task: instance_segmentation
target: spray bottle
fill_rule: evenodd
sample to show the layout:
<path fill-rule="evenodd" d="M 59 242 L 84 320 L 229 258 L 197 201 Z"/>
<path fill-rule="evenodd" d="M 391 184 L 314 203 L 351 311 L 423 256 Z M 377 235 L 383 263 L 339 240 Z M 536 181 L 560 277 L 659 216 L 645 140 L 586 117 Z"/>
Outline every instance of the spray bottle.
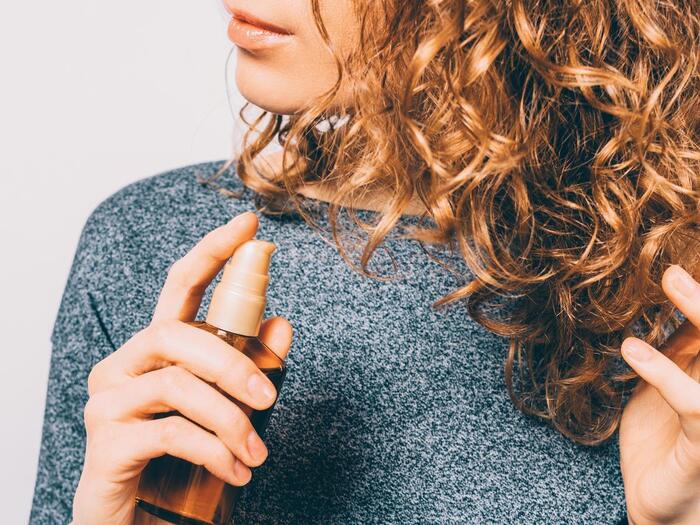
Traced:
<path fill-rule="evenodd" d="M 286 364 L 258 338 L 265 306 L 271 256 L 277 247 L 269 241 L 253 239 L 240 244 L 225 266 L 221 280 L 215 289 L 204 321 L 194 321 L 189 324 L 218 336 L 227 343 L 250 358 L 274 385 L 278 393 L 286 375 Z M 150 460 L 141 475 L 136 498 L 136 505 L 150 514 L 168 522 L 191 525 L 224 525 L 228 523 L 239 495 L 243 487 L 233 486 L 219 479 L 203 467 L 169 455 Z M 240 407 L 250 419 L 253 426 L 262 439 L 275 403 L 265 410 L 254 410 L 222 390 L 216 384 L 209 384 Z M 169 412 L 158 416 L 170 415 L 175 412 Z"/>

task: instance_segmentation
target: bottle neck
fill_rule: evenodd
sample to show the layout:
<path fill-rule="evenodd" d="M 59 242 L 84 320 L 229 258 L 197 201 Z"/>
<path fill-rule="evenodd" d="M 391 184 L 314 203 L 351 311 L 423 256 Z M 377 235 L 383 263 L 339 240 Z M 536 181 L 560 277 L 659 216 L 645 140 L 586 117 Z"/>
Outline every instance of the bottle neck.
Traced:
<path fill-rule="evenodd" d="M 218 286 L 214 291 L 207 313 L 205 321 L 209 324 L 223 330 L 236 334 L 247 336 L 258 336 L 265 308 L 265 297 L 246 294 L 235 288 Z"/>
<path fill-rule="evenodd" d="M 266 292 L 269 281 L 270 257 L 276 248 L 273 242 L 255 239 L 243 243 L 235 249 L 233 254 L 226 264 L 220 281 L 215 288 L 205 321 L 212 326 L 226 331 L 245 336 L 257 336 L 261 325 L 266 301 Z"/>

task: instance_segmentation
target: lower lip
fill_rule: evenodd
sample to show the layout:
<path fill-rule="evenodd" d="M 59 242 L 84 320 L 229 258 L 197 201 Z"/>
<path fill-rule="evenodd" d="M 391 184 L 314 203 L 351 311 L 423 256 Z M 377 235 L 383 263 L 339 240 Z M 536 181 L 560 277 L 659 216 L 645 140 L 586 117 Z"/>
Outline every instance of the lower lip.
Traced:
<path fill-rule="evenodd" d="M 287 43 L 291 40 L 292 35 L 273 32 L 248 23 L 234 17 L 229 23 L 228 28 L 228 38 L 236 45 L 247 50 L 259 50 L 269 48 Z"/>

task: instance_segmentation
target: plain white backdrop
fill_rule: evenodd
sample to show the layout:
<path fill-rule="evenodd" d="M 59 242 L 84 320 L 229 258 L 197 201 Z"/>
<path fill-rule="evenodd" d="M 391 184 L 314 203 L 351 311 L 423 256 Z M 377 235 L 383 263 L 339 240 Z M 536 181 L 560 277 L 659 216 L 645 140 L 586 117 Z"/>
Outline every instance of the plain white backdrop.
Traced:
<path fill-rule="evenodd" d="M 28 521 L 37 465 L 50 356 L 50 334 L 82 226 L 95 205 L 128 183 L 183 165 L 228 158 L 240 132 L 229 107 L 225 80 L 226 60 L 233 45 L 226 37 L 227 19 L 220 0 L 123 0 L 116 2 L 34 0 L 26 2 L 3 0 L 0 6 L 0 232 L 2 236 L 0 278 L 0 312 L 2 356 L 0 363 L 1 448 L 0 489 L 4 523 L 17 524 Z M 234 90 L 235 52 L 228 65 L 230 89 Z M 244 103 L 238 93 L 230 93 L 234 112 Z"/>

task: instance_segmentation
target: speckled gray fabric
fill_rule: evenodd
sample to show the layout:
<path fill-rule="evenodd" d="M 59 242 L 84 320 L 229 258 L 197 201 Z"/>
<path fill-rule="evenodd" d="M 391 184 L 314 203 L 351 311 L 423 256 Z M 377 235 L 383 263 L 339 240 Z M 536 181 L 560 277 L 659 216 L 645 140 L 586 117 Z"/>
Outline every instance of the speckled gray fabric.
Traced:
<path fill-rule="evenodd" d="M 616 439 L 596 449 L 575 445 L 544 424 L 519 413 L 510 403 L 502 377 L 506 342 L 470 320 L 461 301 L 436 310 L 430 304 L 463 282 L 426 256 L 417 241 L 392 239 L 386 242 L 396 260 L 400 277 L 387 282 L 368 279 L 347 266 L 336 249 L 297 216 L 269 217 L 261 215 L 257 238 L 272 240 L 279 247 L 273 257 L 266 316 L 280 315 L 290 319 L 296 332 L 288 361 L 288 374 L 266 434 L 269 456 L 247 485 L 233 524 L 299 524 L 616 523 L 625 513 Z M 242 211 L 255 209 L 250 189 L 241 200 L 228 198 L 195 181 L 196 175 L 210 176 L 224 161 L 187 166 L 132 183 L 103 201 L 91 214 L 83 229 L 52 333 L 53 348 L 39 463 L 30 524 L 67 524 L 84 457 L 83 407 L 87 400 L 86 381 L 91 368 L 148 323 L 170 264 L 187 252 L 204 234 Z M 380 248 L 370 269 L 391 275 L 393 271 L 387 252 Z M 228 188 L 243 189 L 232 168 L 221 181 Z M 199 313 L 202 318 L 212 296 L 210 286 Z M 462 269 L 458 255 L 441 255 Z M 403 217 L 402 225 L 416 218 Z"/>

